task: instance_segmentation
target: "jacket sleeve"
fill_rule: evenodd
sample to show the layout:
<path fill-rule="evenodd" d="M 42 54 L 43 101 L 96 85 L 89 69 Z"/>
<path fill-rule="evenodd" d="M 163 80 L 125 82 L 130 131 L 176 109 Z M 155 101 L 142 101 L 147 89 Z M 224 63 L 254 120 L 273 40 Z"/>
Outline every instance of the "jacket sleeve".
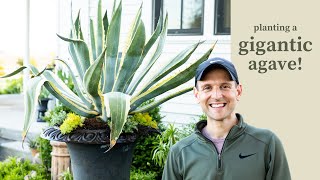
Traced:
<path fill-rule="evenodd" d="M 178 169 L 179 169 L 177 161 L 178 161 L 177 153 L 173 150 L 174 146 L 170 149 L 167 159 L 163 172 L 162 176 L 162 180 L 181 180 L 183 179 L 180 174 Z"/>
<path fill-rule="evenodd" d="M 273 134 L 270 141 L 268 151 L 269 161 L 267 169 L 267 173 L 266 180 L 291 180 L 291 178 L 288 164 L 284 149 L 280 140 L 275 134 Z"/>

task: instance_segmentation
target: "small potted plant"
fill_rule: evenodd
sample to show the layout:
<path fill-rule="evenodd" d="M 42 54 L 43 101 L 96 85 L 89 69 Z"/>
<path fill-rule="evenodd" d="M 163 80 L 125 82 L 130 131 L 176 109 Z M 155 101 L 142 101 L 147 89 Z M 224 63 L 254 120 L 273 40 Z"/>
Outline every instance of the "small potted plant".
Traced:
<path fill-rule="evenodd" d="M 50 98 L 49 97 L 50 93 L 49 92 L 45 87 L 42 87 L 39 97 L 38 104 L 38 113 L 37 122 L 46 122 L 43 119 L 44 116 L 48 109 L 48 102 L 52 99 Z"/>
<path fill-rule="evenodd" d="M 35 157 L 35 155 L 39 152 L 38 150 L 39 144 L 36 139 L 27 138 L 27 142 L 30 150 L 33 157 Z"/>

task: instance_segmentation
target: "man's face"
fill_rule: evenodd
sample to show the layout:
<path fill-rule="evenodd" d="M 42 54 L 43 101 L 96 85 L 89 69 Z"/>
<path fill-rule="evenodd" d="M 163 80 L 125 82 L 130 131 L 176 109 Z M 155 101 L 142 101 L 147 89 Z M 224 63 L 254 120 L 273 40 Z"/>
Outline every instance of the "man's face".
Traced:
<path fill-rule="evenodd" d="M 197 82 L 197 88 L 194 88 L 194 94 L 198 101 L 203 111 L 207 116 L 208 120 L 212 120 L 221 121 L 225 119 L 231 119 L 235 114 L 234 110 L 241 95 L 242 91 L 242 86 L 235 83 L 235 81 L 231 81 L 229 75 L 227 71 L 223 69 L 213 69 L 204 75 L 201 80 Z"/>

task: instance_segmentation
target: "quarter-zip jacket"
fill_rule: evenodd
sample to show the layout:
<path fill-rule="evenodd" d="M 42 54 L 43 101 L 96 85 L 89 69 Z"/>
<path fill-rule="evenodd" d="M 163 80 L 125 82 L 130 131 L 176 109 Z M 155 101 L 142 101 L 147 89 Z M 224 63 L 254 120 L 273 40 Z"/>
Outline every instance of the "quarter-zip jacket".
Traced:
<path fill-rule="evenodd" d="M 285 153 L 282 145 L 278 137 L 269 130 L 256 128 L 245 123 L 240 114 L 236 114 L 238 119 L 238 124 L 232 127 L 226 138 L 220 155 L 214 145 L 211 141 L 201 134 L 201 130 L 206 126 L 207 121 L 201 121 L 197 123 L 196 130 L 193 134 L 173 145 L 169 152 L 166 164 L 163 173 L 162 180 L 291 180 L 289 169 Z"/>

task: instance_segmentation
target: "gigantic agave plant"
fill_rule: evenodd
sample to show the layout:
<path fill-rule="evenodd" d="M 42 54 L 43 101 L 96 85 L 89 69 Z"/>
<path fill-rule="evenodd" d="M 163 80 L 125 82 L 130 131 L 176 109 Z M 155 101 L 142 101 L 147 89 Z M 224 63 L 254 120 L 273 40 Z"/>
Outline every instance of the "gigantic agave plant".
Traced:
<path fill-rule="evenodd" d="M 98 116 L 104 121 L 108 121 L 111 119 L 110 149 L 114 146 L 118 138 L 127 119 L 127 115 L 140 112 L 146 112 L 151 109 L 174 97 L 178 96 L 191 90 L 192 87 L 181 89 L 166 95 L 160 99 L 156 97 L 168 91 L 173 89 L 190 80 L 194 75 L 195 70 L 200 63 L 207 59 L 213 50 L 214 45 L 201 57 L 183 69 L 177 69 L 186 62 L 196 49 L 203 42 L 199 42 L 182 51 L 161 68 L 156 69 L 156 72 L 149 73 L 151 68 L 159 58 L 162 52 L 164 46 L 167 33 L 168 15 L 161 15 L 155 30 L 149 40 L 146 41 L 146 37 L 144 24 L 141 18 L 141 6 L 137 13 L 130 30 L 125 48 L 119 51 L 119 42 L 122 8 L 121 0 L 114 11 L 110 23 L 106 12 L 103 16 L 101 8 L 101 0 L 98 2 L 98 11 L 96 27 L 91 19 L 90 22 L 90 43 L 85 42 L 81 28 L 79 14 L 75 21 L 71 30 L 70 37 L 65 37 L 58 35 L 61 39 L 69 43 L 69 51 L 72 58 L 70 62 L 60 60 L 68 69 L 73 80 L 76 93 L 72 91 L 52 72 L 45 69 L 41 72 L 32 65 L 28 67 L 31 71 L 33 75 L 25 92 L 25 122 L 23 132 L 24 139 L 31 123 L 35 118 L 37 101 L 42 85 L 54 96 L 73 111 L 78 114 L 85 117 L 94 117 Z M 157 100 L 145 106 L 139 105 L 155 97 Z M 8 77 L 18 73 L 26 67 L 22 67 L 14 72 L 2 77 Z M 154 45 L 155 47 L 153 52 L 149 51 Z M 148 76 L 149 82 L 143 79 Z M 149 52 L 149 58 L 145 58 Z M 141 64 L 145 65 L 142 70 Z"/>

